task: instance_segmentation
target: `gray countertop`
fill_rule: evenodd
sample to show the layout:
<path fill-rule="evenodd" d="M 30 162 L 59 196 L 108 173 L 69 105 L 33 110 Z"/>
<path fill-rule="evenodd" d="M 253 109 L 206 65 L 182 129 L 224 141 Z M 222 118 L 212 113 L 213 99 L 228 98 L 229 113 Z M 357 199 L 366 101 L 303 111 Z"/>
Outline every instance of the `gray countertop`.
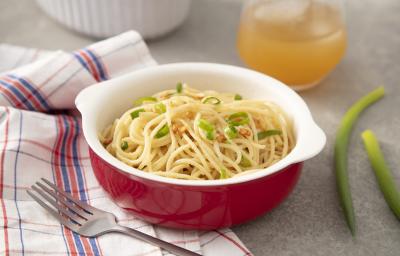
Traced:
<path fill-rule="evenodd" d="M 232 228 L 255 255 L 400 255 L 400 222 L 396 219 L 387 206 L 378 188 L 359 135 L 362 130 L 370 128 L 375 131 L 382 145 L 385 155 L 400 187 L 400 144 L 400 118 L 398 111 L 400 104 L 400 0 L 354 0 L 347 2 L 347 14 L 349 45 L 345 58 L 331 75 L 317 87 L 301 94 L 310 107 L 316 120 L 328 135 L 328 144 L 321 154 L 306 163 L 299 183 L 293 193 L 284 203 L 271 212 L 251 222 Z M 188 20 L 180 29 L 168 36 L 156 41 L 149 42 L 149 47 L 155 59 L 161 63 L 184 61 L 204 61 L 242 65 L 235 48 L 235 35 L 240 12 L 240 1 L 229 0 L 196 0 L 193 4 Z M 0 41 L 7 43 L 39 48 L 72 50 L 90 44 L 92 40 L 70 32 L 43 15 L 31 0 L 0 0 Z M 380 84 L 385 85 L 387 93 L 385 98 L 367 111 L 360 119 L 355 128 L 351 142 L 349 162 L 350 178 L 358 227 L 357 236 L 354 240 L 347 229 L 337 196 L 333 166 L 333 145 L 335 131 L 343 114 L 352 102 Z"/>

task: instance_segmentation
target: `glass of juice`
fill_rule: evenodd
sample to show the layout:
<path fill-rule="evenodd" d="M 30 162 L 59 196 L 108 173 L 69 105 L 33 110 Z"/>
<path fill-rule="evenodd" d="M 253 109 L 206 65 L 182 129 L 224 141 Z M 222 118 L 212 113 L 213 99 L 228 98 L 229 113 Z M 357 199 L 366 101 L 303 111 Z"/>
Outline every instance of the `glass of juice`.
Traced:
<path fill-rule="evenodd" d="M 250 0 L 245 3 L 240 22 L 237 41 L 237 45 L 240 56 L 249 67 L 276 78 L 297 90 L 301 90 L 313 87 L 321 81 L 337 65 L 344 54 L 346 47 L 346 32 L 344 20 L 343 2 L 338 0 Z"/>

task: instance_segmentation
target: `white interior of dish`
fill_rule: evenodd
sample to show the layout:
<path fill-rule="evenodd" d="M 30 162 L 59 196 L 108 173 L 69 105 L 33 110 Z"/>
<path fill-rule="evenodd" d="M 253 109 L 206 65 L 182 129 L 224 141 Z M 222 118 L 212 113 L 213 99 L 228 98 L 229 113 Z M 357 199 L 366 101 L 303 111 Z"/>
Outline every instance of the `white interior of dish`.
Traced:
<path fill-rule="evenodd" d="M 323 148 L 326 142 L 326 137 L 323 131 L 316 125 L 306 104 L 294 91 L 277 80 L 257 72 L 242 68 L 226 65 L 206 63 L 179 63 L 156 66 L 136 71 L 121 77 L 97 84 L 87 88 L 80 92 L 75 101 L 78 109 L 82 114 L 83 130 L 85 138 L 93 151 L 109 163 L 122 171 L 147 179 L 174 184 L 194 186 L 223 185 L 243 182 L 255 179 L 274 173 L 292 164 L 306 160 L 318 154 Z M 241 94 L 244 98 L 264 99 L 275 103 L 282 107 L 294 124 L 294 131 L 296 138 L 296 146 L 288 156 L 270 167 L 245 175 L 223 180 L 200 181 L 196 180 L 181 180 L 162 177 L 147 173 L 129 166 L 115 158 L 104 149 L 97 137 L 98 132 L 111 123 L 128 109 L 132 107 L 132 102 L 139 97 L 148 96 L 163 90 L 175 88 L 177 81 L 182 81 L 199 90 L 214 90 L 222 92 L 229 92 Z"/>

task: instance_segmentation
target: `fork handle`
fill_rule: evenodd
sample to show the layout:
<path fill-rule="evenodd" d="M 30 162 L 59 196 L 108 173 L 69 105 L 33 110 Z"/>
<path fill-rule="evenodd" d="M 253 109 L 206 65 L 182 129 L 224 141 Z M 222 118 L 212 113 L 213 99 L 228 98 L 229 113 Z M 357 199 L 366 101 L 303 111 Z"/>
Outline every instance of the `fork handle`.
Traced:
<path fill-rule="evenodd" d="M 201 256 L 201 255 L 173 244 L 162 240 L 152 236 L 146 234 L 137 230 L 126 227 L 125 226 L 117 225 L 116 227 L 112 229 L 112 231 L 122 233 L 138 239 L 153 245 L 157 246 L 178 256 Z"/>

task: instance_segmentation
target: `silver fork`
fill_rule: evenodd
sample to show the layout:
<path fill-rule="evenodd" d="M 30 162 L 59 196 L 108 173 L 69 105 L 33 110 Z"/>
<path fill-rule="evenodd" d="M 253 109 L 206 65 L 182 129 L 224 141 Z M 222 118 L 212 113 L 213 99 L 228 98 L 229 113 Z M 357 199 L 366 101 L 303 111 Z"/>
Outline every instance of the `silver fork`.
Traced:
<path fill-rule="evenodd" d="M 125 234 L 159 247 L 179 256 L 201 256 L 201 255 L 167 242 L 146 234 L 134 229 L 119 225 L 114 214 L 93 207 L 73 197 L 46 179 L 41 179 L 45 184 L 37 182 L 31 187 L 33 191 L 39 194 L 44 200 L 41 199 L 30 190 L 26 192 L 38 203 L 65 226 L 71 230 L 85 237 L 95 237 L 112 232 L 117 232 Z M 49 204 L 45 204 L 46 200 Z M 50 203 L 53 207 L 49 207 Z"/>

